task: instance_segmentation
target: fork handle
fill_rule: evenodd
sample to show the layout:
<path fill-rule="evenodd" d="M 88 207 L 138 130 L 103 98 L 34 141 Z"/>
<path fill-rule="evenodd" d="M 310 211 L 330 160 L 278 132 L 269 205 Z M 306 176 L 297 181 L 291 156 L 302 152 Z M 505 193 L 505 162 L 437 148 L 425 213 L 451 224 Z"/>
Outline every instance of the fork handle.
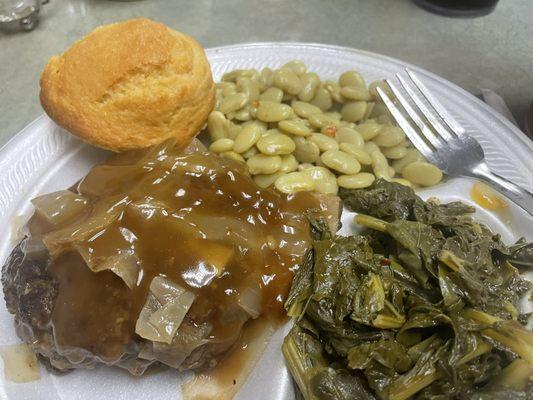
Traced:
<path fill-rule="evenodd" d="M 472 176 L 485 182 L 511 200 L 530 215 L 533 216 L 533 193 L 517 185 L 505 178 L 491 171 L 486 164 L 479 164 L 474 170 Z"/>

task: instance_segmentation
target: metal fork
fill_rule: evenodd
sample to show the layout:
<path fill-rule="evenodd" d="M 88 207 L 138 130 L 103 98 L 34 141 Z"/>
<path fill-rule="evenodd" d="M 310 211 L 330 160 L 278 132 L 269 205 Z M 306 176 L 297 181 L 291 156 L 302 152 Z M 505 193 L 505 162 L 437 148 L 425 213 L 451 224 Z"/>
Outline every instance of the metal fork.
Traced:
<path fill-rule="evenodd" d="M 428 161 L 440 168 L 443 172 L 450 176 L 463 176 L 476 178 L 485 182 L 510 199 L 533 217 L 533 193 L 519 186 L 490 170 L 485 160 L 484 151 L 476 139 L 466 133 L 465 129 L 458 124 L 432 95 L 427 88 L 411 70 L 406 69 L 406 78 L 399 74 L 395 75 L 410 101 L 408 100 L 391 80 L 385 80 L 396 98 L 418 129 L 411 124 L 398 107 L 382 88 L 378 87 L 377 92 L 392 115 L 414 145 Z M 415 86 L 426 101 L 424 102 L 414 88 Z"/>

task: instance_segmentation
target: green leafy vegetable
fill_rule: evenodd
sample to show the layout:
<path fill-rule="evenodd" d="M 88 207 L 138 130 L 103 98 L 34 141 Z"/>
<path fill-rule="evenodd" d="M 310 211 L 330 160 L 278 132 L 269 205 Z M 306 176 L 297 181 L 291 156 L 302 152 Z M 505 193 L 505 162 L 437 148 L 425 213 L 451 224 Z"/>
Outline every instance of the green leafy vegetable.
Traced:
<path fill-rule="evenodd" d="M 387 400 L 424 399 L 438 400 L 451 399 L 479 400 L 486 399 L 528 399 L 533 390 L 533 335 L 523 324 L 527 318 L 518 311 L 518 302 L 531 288 L 531 284 L 519 276 L 519 270 L 533 266 L 533 245 L 522 240 L 508 247 L 502 243 L 499 236 L 471 218 L 472 207 L 460 203 L 440 204 L 436 201 L 423 202 L 411 189 L 378 179 L 369 190 L 341 190 L 341 196 L 348 207 L 359 213 L 355 221 L 368 229 L 364 234 L 346 237 L 331 237 L 320 221 L 312 221 L 315 242 L 294 280 L 286 306 L 296 323 L 284 341 L 283 351 L 289 368 L 305 400 L 377 398 Z"/>
<path fill-rule="evenodd" d="M 282 347 L 282 351 L 286 359 L 292 375 L 306 400 L 312 399 L 331 400 L 361 400 L 374 399 L 371 393 L 364 387 L 363 380 L 358 376 L 346 369 L 331 363 L 327 360 L 323 343 L 319 340 L 317 332 L 313 331 L 313 326 L 303 319 L 299 324 L 295 325 L 285 339 Z"/>
<path fill-rule="evenodd" d="M 514 266 L 520 269 L 533 269 L 533 243 L 527 242 L 523 238 L 514 245 L 510 247 L 509 250 L 510 255 L 509 262 Z"/>

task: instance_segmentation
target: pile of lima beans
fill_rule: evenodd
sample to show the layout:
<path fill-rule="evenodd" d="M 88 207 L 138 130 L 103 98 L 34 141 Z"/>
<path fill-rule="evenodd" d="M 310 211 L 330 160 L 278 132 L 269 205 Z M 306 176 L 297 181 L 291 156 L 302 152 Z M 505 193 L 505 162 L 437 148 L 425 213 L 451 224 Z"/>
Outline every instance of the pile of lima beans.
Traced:
<path fill-rule="evenodd" d="M 423 157 L 410 143 L 401 129 L 394 124 L 390 114 L 377 95 L 376 86 L 390 92 L 388 86 L 379 80 L 367 86 L 363 77 L 356 71 L 348 71 L 341 74 L 337 82 L 332 80 L 322 81 L 316 73 L 308 72 L 305 64 L 300 61 L 292 61 L 275 70 L 266 67 L 260 71 L 253 69 L 235 70 L 225 74 L 217 85 L 217 100 L 215 110 L 209 115 L 207 128 L 211 141 L 210 150 L 220 155 L 246 164 L 255 182 L 263 188 L 273 185 L 278 190 L 285 193 L 309 190 L 336 195 L 339 187 L 352 189 L 369 187 L 377 177 L 413 187 L 436 185 L 442 178 L 442 172 Z"/>

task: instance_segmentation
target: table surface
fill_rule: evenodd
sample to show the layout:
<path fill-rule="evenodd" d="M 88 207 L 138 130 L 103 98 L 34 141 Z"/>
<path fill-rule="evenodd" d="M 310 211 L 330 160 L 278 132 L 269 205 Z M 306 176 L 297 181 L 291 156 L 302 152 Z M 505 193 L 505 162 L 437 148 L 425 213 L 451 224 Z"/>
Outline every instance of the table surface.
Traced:
<path fill-rule="evenodd" d="M 63 51 L 74 41 L 80 38 L 99 25 L 143 15 L 165 23 L 171 27 L 194 36 L 206 47 L 246 42 L 269 41 L 293 41 L 326 43 L 353 47 L 395 57 L 425 68 L 457 84 L 476 95 L 481 87 L 493 90 L 502 96 L 519 122 L 523 121 L 526 110 L 533 96 L 533 0 L 502 0 L 494 13 L 488 16 L 474 19 L 452 19 L 431 14 L 417 7 L 409 0 L 195 0 L 149 0 L 127 1 L 93 0 L 52 0 L 43 7 L 39 25 L 31 32 L 20 32 L 13 30 L 0 29 L 0 146 L 43 112 L 38 99 L 40 73 L 48 58 Z"/>

